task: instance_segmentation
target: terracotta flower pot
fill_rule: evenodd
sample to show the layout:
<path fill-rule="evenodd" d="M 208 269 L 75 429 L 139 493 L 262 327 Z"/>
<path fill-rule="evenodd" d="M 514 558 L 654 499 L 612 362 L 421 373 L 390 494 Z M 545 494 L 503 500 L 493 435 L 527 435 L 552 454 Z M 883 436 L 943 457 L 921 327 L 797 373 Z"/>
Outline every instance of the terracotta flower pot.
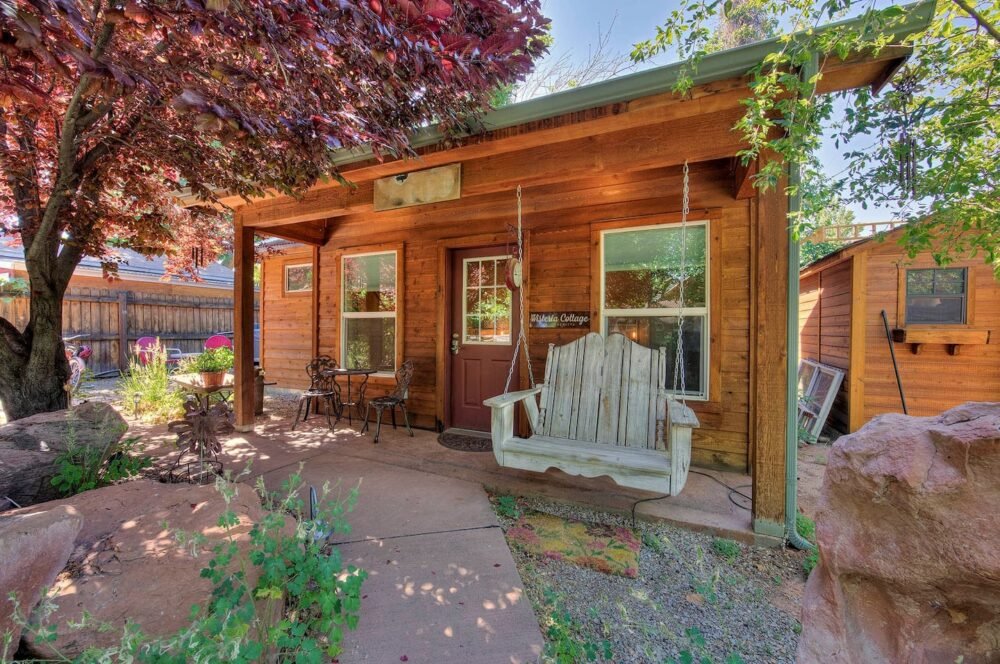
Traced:
<path fill-rule="evenodd" d="M 224 384 L 226 372 L 223 371 L 219 372 L 200 372 L 200 376 L 203 387 L 212 388 L 220 387 Z"/>

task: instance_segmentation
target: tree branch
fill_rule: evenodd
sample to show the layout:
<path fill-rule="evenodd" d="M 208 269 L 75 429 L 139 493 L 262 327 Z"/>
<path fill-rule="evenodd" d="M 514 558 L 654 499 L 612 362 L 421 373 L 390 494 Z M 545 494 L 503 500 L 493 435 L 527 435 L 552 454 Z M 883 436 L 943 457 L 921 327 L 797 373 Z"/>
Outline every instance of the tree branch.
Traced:
<path fill-rule="evenodd" d="M 976 23 L 992 36 L 996 41 L 1000 42 L 1000 30 L 992 24 L 966 0 L 954 0 L 954 2 L 974 19 Z"/>

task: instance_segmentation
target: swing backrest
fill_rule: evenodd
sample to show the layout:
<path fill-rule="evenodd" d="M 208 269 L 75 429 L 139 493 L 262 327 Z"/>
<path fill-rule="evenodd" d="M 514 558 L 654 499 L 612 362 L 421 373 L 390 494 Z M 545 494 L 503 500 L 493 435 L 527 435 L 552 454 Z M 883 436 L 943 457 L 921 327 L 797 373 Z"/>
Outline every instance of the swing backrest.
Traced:
<path fill-rule="evenodd" d="M 666 394 L 665 387 L 667 360 L 665 348 L 649 349 L 616 332 L 606 338 L 596 333 L 591 333 L 565 346 L 550 345 L 545 372 L 545 383 L 542 390 L 537 433 L 556 438 L 648 449 L 664 449 L 663 432 L 666 413 Z"/>

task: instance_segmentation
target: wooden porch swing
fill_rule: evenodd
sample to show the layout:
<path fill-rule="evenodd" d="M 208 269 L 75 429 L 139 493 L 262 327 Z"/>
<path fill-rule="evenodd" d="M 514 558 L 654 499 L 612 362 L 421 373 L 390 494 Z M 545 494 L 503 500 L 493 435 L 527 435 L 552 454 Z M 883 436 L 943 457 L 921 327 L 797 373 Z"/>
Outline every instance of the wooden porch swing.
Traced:
<path fill-rule="evenodd" d="M 649 349 L 616 332 L 606 338 L 594 332 L 563 346 L 549 345 L 543 385 L 535 386 L 529 358 L 527 363 L 532 389 L 508 393 L 513 370 L 523 347 L 527 358 L 523 293 L 519 293 L 522 313 L 520 330 L 504 394 L 483 401 L 492 410 L 491 429 L 494 455 L 499 466 L 541 472 L 553 468 L 584 477 L 610 476 L 618 485 L 676 496 L 683 488 L 690 468 L 692 429 L 700 425 L 695 413 L 684 403 L 674 398 L 666 389 L 667 355 L 666 348 Z M 681 274 L 679 280 L 679 302 L 683 311 L 686 274 L 686 231 L 689 206 L 688 167 L 685 162 L 682 226 Z M 673 392 L 684 395 L 683 340 L 683 315 L 678 316 Z M 518 277 L 507 282 L 520 290 L 518 263 L 522 256 L 521 193 L 518 187 L 517 254 L 508 271 Z M 515 435 L 515 405 L 522 402 L 532 434 L 526 439 Z"/>

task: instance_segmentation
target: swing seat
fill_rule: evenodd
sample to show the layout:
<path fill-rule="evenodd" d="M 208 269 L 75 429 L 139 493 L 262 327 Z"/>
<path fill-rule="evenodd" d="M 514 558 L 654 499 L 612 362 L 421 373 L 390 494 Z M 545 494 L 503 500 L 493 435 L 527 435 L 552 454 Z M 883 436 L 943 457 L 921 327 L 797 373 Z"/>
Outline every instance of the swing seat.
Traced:
<path fill-rule="evenodd" d="M 647 348 L 616 333 L 606 338 L 593 332 L 565 346 L 549 345 L 544 384 L 533 389 L 497 396 L 483 402 L 492 409 L 491 429 L 494 454 L 499 466 L 541 472 L 554 467 L 569 474 L 587 477 L 610 476 L 618 485 L 676 496 L 686 483 L 690 463 L 692 429 L 700 425 L 694 412 L 666 392 L 667 350 Z M 514 433 L 516 403 L 523 403 L 532 434 L 530 438 L 519 438 Z"/>

